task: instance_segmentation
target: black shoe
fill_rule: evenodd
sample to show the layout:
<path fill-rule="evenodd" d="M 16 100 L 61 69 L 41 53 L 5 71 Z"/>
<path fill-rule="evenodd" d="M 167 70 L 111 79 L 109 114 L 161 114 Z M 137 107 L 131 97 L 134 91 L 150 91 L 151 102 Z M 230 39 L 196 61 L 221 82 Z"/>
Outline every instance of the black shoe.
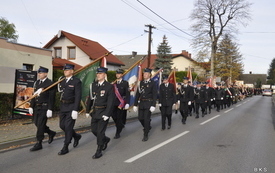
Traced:
<path fill-rule="evenodd" d="M 209 110 L 209 114 L 211 114 L 211 110 Z"/>
<path fill-rule="evenodd" d="M 68 153 L 69 152 L 68 145 L 64 144 L 64 145 L 62 149 L 58 154 L 59 155 L 64 155 Z"/>
<path fill-rule="evenodd" d="M 40 150 L 44 147 L 42 147 L 42 143 L 41 142 L 37 142 L 30 150 L 31 151 L 35 151 Z"/>
<path fill-rule="evenodd" d="M 98 146 L 96 153 L 92 156 L 93 159 L 97 159 L 101 157 L 102 157 L 102 146 Z"/>
<path fill-rule="evenodd" d="M 167 129 L 170 129 L 172 127 L 170 126 L 169 125 Z"/>
<path fill-rule="evenodd" d="M 167 128 L 162 128 L 161 131 L 163 131 Z"/>
<path fill-rule="evenodd" d="M 103 151 L 107 149 L 108 143 L 110 142 L 110 138 L 106 137 L 107 138 L 103 146 L 102 145 L 102 149 Z"/>
<path fill-rule="evenodd" d="M 78 136 L 74 138 L 74 142 L 73 147 L 77 147 L 79 143 L 79 139 L 80 140 L 82 136 L 79 134 Z"/>
<path fill-rule="evenodd" d="M 198 115 L 194 118 L 198 119 L 199 117 L 199 115 Z"/>
<path fill-rule="evenodd" d="M 148 135 L 144 135 L 143 139 L 141 140 L 144 142 L 148 140 Z"/>
<path fill-rule="evenodd" d="M 54 132 L 50 134 L 49 135 L 48 143 L 51 144 L 52 143 L 54 138 L 56 134 L 56 132 Z"/>
<path fill-rule="evenodd" d="M 192 113 L 190 113 L 190 116 L 192 116 Z"/>
<path fill-rule="evenodd" d="M 120 134 L 116 134 L 114 138 L 115 139 L 116 139 L 120 138 Z"/>

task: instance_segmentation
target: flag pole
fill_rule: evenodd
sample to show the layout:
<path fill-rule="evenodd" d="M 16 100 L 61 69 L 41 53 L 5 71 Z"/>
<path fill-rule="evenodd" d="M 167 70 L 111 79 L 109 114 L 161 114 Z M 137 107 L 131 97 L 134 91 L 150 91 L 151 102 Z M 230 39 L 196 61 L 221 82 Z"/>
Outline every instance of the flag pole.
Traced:
<path fill-rule="evenodd" d="M 82 67 L 74 72 L 74 75 L 82 71 L 91 65 L 97 62 L 106 56 L 107 56 L 113 52 L 109 52 L 107 53 L 106 53 L 100 57 L 88 64 Z M 58 84 L 64 80 L 66 79 L 64 78 L 63 78 L 59 80 L 54 83 L 41 91 L 41 93 L 42 93 L 50 89 Z M 37 94 L 34 95 L 23 102 L 15 106 L 14 108 L 17 108 L 22 105 L 31 100 L 37 96 Z"/>

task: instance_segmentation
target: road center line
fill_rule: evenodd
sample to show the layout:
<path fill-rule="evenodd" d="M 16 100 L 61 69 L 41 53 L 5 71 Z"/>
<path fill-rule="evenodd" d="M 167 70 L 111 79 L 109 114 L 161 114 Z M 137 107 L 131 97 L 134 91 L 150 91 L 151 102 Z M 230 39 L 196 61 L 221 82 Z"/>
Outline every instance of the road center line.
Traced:
<path fill-rule="evenodd" d="M 213 120 L 214 119 L 219 117 L 221 115 L 217 115 L 199 124 L 202 125 L 203 125 Z"/>
<path fill-rule="evenodd" d="M 243 104 L 240 104 L 236 105 L 236 107 L 238 107 L 242 105 Z"/>
<path fill-rule="evenodd" d="M 234 109 L 235 108 L 230 108 L 232 109 L 229 109 L 226 111 L 223 112 L 226 113 Z"/>
<path fill-rule="evenodd" d="M 185 131 L 181 133 L 161 143 L 141 153 L 123 162 L 130 163 L 148 154 L 169 143 L 184 135 L 185 135 L 191 131 Z"/>

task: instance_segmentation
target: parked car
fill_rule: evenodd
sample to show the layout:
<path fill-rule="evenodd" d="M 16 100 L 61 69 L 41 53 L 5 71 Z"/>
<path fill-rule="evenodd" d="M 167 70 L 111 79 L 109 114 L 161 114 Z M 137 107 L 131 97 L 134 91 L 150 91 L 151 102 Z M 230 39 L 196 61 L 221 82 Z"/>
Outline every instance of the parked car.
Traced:
<path fill-rule="evenodd" d="M 262 93 L 262 96 L 272 96 L 273 93 L 271 89 L 264 89 Z"/>

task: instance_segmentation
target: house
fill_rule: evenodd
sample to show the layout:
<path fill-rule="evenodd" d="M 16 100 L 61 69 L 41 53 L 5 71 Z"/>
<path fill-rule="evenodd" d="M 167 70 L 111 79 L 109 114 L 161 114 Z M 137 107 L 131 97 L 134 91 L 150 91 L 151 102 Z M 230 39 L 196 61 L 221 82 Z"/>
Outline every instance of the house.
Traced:
<path fill-rule="evenodd" d="M 99 43 L 67 32 L 60 30 L 57 35 L 54 36 L 44 47 L 44 48 L 52 50 L 53 64 L 54 68 L 57 69 L 62 68 L 62 66 L 66 63 L 71 63 L 76 65 L 76 69 L 80 68 L 88 64 L 94 60 L 100 57 L 109 52 L 109 51 L 100 44 Z M 115 70 L 119 68 L 125 64 L 116 57 L 111 54 L 106 57 L 107 62 L 107 66 L 109 70 Z"/>
<path fill-rule="evenodd" d="M 261 83 L 262 84 L 266 84 L 267 82 L 267 74 L 252 74 L 252 72 L 248 73 L 250 74 L 241 74 L 239 78 L 239 79 L 244 81 L 244 84 L 253 84 L 255 85 L 259 80 Z"/>
<path fill-rule="evenodd" d="M 207 71 L 205 67 L 208 65 L 201 63 L 200 63 L 196 61 L 191 58 L 191 54 L 186 51 L 183 51 L 179 54 L 173 54 L 172 57 L 172 64 L 173 62 L 172 68 L 174 68 L 178 71 L 187 71 L 189 67 L 191 68 L 192 72 L 194 72 L 198 74 L 200 76 L 204 78 L 207 72 Z M 116 57 L 125 63 L 124 69 L 127 69 L 133 65 L 133 64 L 146 55 L 137 55 L 133 57 L 132 55 L 116 55 Z M 156 59 L 158 58 L 156 54 L 152 54 L 150 60 L 150 68 L 153 69 L 155 68 L 154 65 Z M 142 68 L 147 68 L 148 66 L 148 58 L 146 57 L 141 65 Z"/>
<path fill-rule="evenodd" d="M 0 82 L 0 92 L 3 93 L 13 93 L 14 91 L 15 73 L 16 69 L 20 69 L 30 71 L 37 71 L 41 65 L 42 66 L 45 67 L 49 69 L 48 77 L 52 80 L 52 54 L 51 50 L 31 46 L 12 42 L 8 41 L 8 39 L 0 37 L 0 69 L 1 73 Z"/>

